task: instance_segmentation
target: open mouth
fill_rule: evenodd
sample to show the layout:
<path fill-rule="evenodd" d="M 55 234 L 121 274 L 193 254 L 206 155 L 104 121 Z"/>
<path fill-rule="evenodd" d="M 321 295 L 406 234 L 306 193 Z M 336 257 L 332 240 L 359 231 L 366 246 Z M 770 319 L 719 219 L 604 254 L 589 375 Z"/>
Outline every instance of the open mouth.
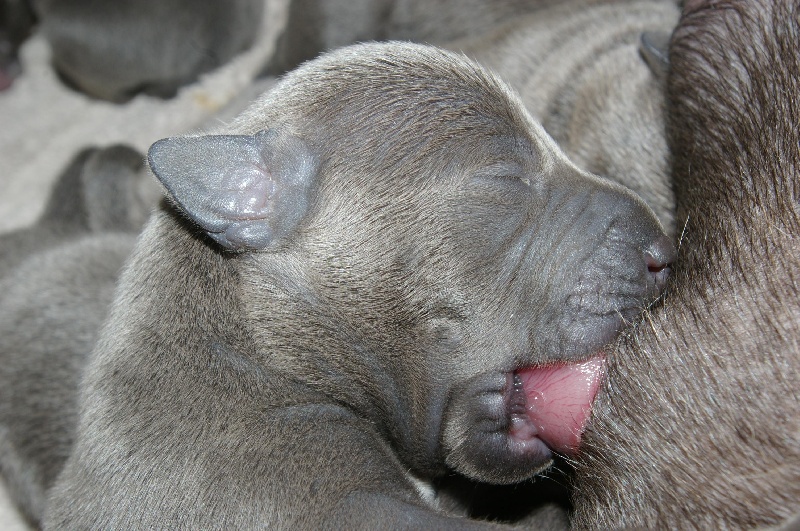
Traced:
<path fill-rule="evenodd" d="M 454 403 L 449 406 L 444 428 L 442 445 L 446 452 L 445 462 L 450 469 L 477 481 L 494 484 L 510 484 L 529 479 L 552 465 L 554 454 L 572 456 L 578 451 L 584 429 L 591 412 L 592 404 L 605 374 L 605 358 L 599 354 L 581 362 L 564 362 L 518 368 L 510 371 L 485 373 L 471 381 L 466 389 L 453 395 Z"/>
<path fill-rule="evenodd" d="M 506 399 L 510 422 L 509 437 L 517 445 L 526 446 L 538 440 L 542 442 L 552 451 L 565 455 L 571 455 L 577 451 L 585 425 L 590 415 L 592 403 L 605 373 L 605 358 L 597 356 L 579 363 L 563 363 L 517 369 L 508 375 L 509 383 Z"/>

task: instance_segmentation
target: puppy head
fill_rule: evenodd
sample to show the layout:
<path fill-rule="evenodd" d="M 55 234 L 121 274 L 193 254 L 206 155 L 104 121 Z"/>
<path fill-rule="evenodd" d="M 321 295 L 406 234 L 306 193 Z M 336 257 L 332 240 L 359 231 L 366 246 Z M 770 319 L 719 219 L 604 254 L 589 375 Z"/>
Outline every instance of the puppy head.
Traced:
<path fill-rule="evenodd" d="M 226 135 L 165 139 L 151 147 L 149 163 L 178 208 L 209 236 L 209 244 L 239 254 L 246 319 L 268 362 L 373 421 L 386 435 L 407 465 L 421 475 L 441 473 L 448 468 L 482 481 L 509 483 L 530 477 L 549 463 L 553 453 L 574 451 L 603 365 L 598 353 L 662 286 L 673 251 L 653 214 L 631 192 L 581 171 L 569 162 L 503 83 L 462 56 L 419 45 L 391 43 L 360 45 L 329 54 L 294 71 L 238 119 Z"/>

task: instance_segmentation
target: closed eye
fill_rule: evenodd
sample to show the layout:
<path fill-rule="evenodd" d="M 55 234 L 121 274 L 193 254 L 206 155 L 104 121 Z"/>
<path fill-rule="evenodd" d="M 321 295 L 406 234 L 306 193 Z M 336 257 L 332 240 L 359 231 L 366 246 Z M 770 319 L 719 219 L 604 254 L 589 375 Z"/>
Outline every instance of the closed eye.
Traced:
<path fill-rule="evenodd" d="M 525 176 L 508 176 L 503 178 L 516 179 L 520 181 L 528 187 L 532 186 L 531 185 L 531 181 L 529 177 Z"/>
<path fill-rule="evenodd" d="M 476 177 L 479 181 L 488 182 L 494 181 L 498 183 L 506 182 L 506 184 L 523 185 L 527 187 L 531 187 L 531 179 L 522 169 L 519 165 L 512 163 L 504 163 L 493 165 L 486 168 L 477 173 Z"/>

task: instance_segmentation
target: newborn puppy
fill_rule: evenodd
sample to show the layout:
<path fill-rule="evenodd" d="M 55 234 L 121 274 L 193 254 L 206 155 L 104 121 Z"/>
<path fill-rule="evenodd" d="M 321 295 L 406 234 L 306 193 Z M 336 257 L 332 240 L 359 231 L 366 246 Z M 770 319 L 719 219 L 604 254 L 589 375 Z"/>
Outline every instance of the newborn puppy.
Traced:
<path fill-rule="evenodd" d="M 57 179 L 43 213 L 33 225 L 0 235 L 0 279 L 16 270 L 29 256 L 89 233 L 112 232 L 139 232 L 160 198 L 160 190 L 146 170 L 144 155 L 127 145 L 114 145 L 106 148 L 87 148 L 77 153 Z"/>
<path fill-rule="evenodd" d="M 118 0 L 114 2 L 91 0 L 32 0 L 40 21 L 40 30 L 51 45 L 53 65 L 67 82 L 90 96 L 117 102 L 125 101 L 140 92 L 162 97 L 172 97 L 180 86 L 194 81 L 201 74 L 222 65 L 251 44 L 260 25 L 265 0 Z"/>
<path fill-rule="evenodd" d="M 66 460 L 77 419 L 77 391 L 80 369 L 98 336 L 100 324 L 109 310 L 115 281 L 140 229 L 156 204 L 160 191 L 144 168 L 145 156 L 126 146 L 118 145 L 105 148 L 88 148 L 77 154 L 57 180 L 43 214 L 33 225 L 0 236 L 0 403 L 0 471 L 20 509 L 30 522 L 37 523 L 43 511 L 45 494 Z"/>
<path fill-rule="evenodd" d="M 462 56 L 420 45 L 391 43 L 354 46 L 322 57 L 292 72 L 219 135 L 168 138 L 152 145 L 149 164 L 171 199 L 149 222 L 121 277 L 113 307 L 83 373 L 75 445 L 50 495 L 45 522 L 49 528 L 224 528 L 354 526 L 480 527 L 488 523 L 461 519 L 440 505 L 433 482 L 451 473 L 494 485 L 521 482 L 548 467 L 555 453 L 574 453 L 605 363 L 598 353 L 662 288 L 674 251 L 652 212 L 631 191 L 581 171 L 568 161 L 505 84 Z M 79 264 L 64 262 L 62 278 Z"/>

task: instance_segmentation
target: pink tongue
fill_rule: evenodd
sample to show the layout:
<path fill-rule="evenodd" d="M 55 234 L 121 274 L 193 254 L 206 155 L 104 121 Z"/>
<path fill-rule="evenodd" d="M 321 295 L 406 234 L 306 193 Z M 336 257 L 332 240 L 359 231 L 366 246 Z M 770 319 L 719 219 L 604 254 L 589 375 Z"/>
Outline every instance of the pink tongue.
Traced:
<path fill-rule="evenodd" d="M 521 369 L 517 372 L 526 394 L 529 420 L 537 427 L 537 437 L 547 444 L 551 449 L 561 453 L 574 453 L 578 448 L 583 430 L 590 413 L 591 407 L 604 373 L 604 357 L 596 357 L 584 362 L 565 365 L 556 365 L 525 369 Z"/>

